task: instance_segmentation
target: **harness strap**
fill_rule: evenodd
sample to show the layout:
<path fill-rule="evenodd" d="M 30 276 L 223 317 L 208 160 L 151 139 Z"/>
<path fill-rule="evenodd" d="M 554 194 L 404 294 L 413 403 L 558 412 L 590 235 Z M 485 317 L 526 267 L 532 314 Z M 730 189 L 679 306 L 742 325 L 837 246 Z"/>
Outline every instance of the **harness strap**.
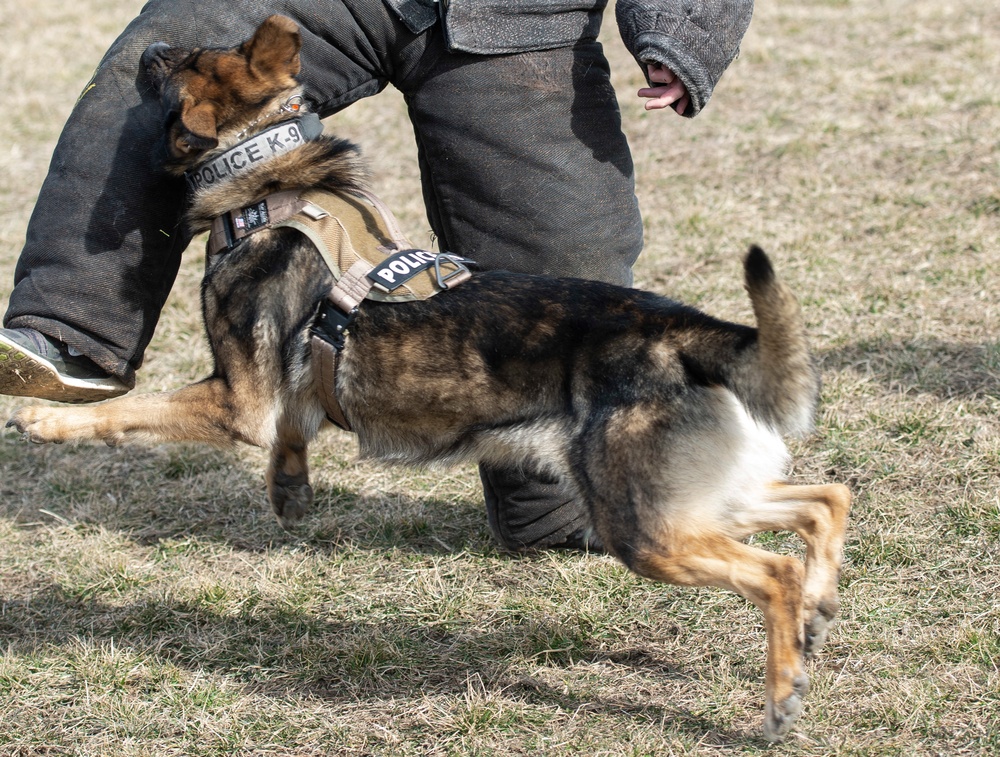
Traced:
<path fill-rule="evenodd" d="M 336 379 L 341 353 L 333 344 L 314 334 L 311 338 L 311 345 L 314 382 L 317 386 L 320 399 L 329 420 L 341 428 L 347 431 L 353 430 L 337 398 Z"/>
<path fill-rule="evenodd" d="M 349 313 L 363 301 L 373 286 L 373 281 L 366 276 L 374 267 L 366 261 L 358 260 L 344 273 L 328 295 L 328 299 L 344 313 Z"/>
<path fill-rule="evenodd" d="M 231 247 L 255 231 L 288 220 L 304 210 L 311 204 L 301 198 L 301 190 L 287 190 L 269 195 L 259 202 L 224 213 L 213 220 L 209 238 L 207 251 L 209 255 L 213 255 L 224 249 Z"/>
<path fill-rule="evenodd" d="M 440 291 L 460 284 L 471 276 L 466 264 L 472 261 L 445 252 L 436 254 L 414 249 L 389 208 L 378 196 L 368 190 L 352 188 L 341 193 L 330 193 L 323 190 L 288 190 L 272 194 L 253 204 L 226 212 L 213 220 L 207 247 L 209 257 L 230 248 L 256 231 L 281 226 L 297 229 L 311 240 L 336 280 L 320 309 L 310 338 L 314 382 L 328 420 L 345 430 L 353 430 L 337 397 L 336 381 L 345 336 L 361 302 L 369 296 L 384 300 L 395 287 L 408 287 L 404 299 L 420 299 L 420 287 L 411 288 L 414 275 L 433 266 L 431 283 Z M 364 254 L 352 248 L 348 229 L 360 232 L 361 237 L 371 239 L 368 250 L 387 257 L 376 263 L 366 260 Z M 344 239 L 349 253 L 342 260 L 337 257 Z M 368 218 L 357 210 L 363 205 L 369 206 Z"/>

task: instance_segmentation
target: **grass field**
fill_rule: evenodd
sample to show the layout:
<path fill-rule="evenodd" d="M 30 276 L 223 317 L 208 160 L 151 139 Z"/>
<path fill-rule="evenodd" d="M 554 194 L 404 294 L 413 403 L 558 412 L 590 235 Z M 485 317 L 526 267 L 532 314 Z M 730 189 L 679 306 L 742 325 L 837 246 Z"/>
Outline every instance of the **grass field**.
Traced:
<path fill-rule="evenodd" d="M 634 92 L 642 82 L 608 15 L 604 33 L 637 166 L 648 241 L 635 283 L 740 321 L 751 315 L 739 277 L 739 257 L 751 241 L 766 247 L 802 299 L 826 384 L 816 434 L 794 444 L 796 481 L 844 481 L 856 495 L 842 585 L 843 613 L 823 654 L 809 666 L 813 686 L 803 716 L 785 744 L 770 748 L 761 738 L 764 641 L 761 615 L 733 594 L 653 585 L 631 576 L 610 558 L 558 553 L 519 558 L 498 553 L 488 535 L 474 469 L 438 473 L 391 470 L 356 462 L 353 437 L 332 431 L 312 450 L 316 509 L 294 533 L 281 532 L 266 509 L 260 452 L 177 447 L 28 446 L 8 431 L 0 439 L 0 755 L 717 755 L 992 755 L 1000 752 L 1000 10 L 984 0 L 760 0 L 742 50 L 704 113 L 693 121 L 643 112 Z M 109 0 L 1 2 L 6 30 L 0 53 L 0 290 L 7 295 L 30 211 L 62 121 L 104 49 L 141 4 Z M 414 242 L 428 243 L 409 129 L 399 97 L 388 92 L 328 121 L 328 128 L 360 141 L 375 164 L 377 191 L 395 208 Z M 140 376 L 138 391 L 178 387 L 208 372 L 196 299 L 203 252 L 190 249 Z M 759 540 L 777 551 L 799 551 L 797 540 L 781 534 Z M 22 402 L 0 398 L 2 418 Z"/>

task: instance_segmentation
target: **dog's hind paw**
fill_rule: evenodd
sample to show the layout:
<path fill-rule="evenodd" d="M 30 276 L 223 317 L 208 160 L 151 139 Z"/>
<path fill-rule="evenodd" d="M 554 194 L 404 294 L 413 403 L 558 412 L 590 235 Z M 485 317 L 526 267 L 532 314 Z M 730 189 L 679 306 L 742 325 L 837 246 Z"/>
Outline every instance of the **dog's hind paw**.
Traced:
<path fill-rule="evenodd" d="M 15 416 L 10 418 L 5 424 L 5 428 L 14 428 L 18 432 L 23 434 L 25 430 L 22 425 L 19 421 L 16 414 Z"/>
<path fill-rule="evenodd" d="M 809 678 L 804 674 L 799 674 L 792 683 L 792 693 L 777 703 L 768 702 L 763 729 L 763 735 L 768 741 L 779 742 L 783 740 L 801 713 L 803 700 L 809 689 Z"/>
<path fill-rule="evenodd" d="M 830 629 L 833 624 L 838 608 L 836 602 L 821 602 L 812 616 L 807 619 L 804 630 L 804 645 L 803 652 L 805 657 L 811 657 L 818 653 L 825 643 Z"/>

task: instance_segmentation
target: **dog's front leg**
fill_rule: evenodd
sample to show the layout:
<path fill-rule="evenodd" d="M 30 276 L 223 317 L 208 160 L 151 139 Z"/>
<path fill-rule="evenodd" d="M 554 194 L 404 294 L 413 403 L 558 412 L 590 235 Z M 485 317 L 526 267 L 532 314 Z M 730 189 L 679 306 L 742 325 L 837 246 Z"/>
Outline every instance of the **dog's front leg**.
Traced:
<path fill-rule="evenodd" d="M 263 408 L 247 407 L 239 401 L 238 396 L 222 378 L 213 377 L 176 391 L 123 397 L 95 405 L 81 406 L 30 406 L 17 410 L 6 426 L 13 426 L 31 441 L 38 443 L 84 440 L 101 440 L 112 446 L 134 441 L 159 442 L 199 442 L 225 447 L 239 441 L 259 446 L 266 443 L 268 434 L 262 421 L 267 415 Z"/>
<path fill-rule="evenodd" d="M 266 475 L 267 490 L 272 509 L 281 526 L 287 529 L 302 519 L 313 501 L 313 491 L 308 480 L 309 476 L 307 450 L 308 441 L 298 428 L 284 419 L 278 424 L 277 437 L 271 449 L 270 461 Z"/>

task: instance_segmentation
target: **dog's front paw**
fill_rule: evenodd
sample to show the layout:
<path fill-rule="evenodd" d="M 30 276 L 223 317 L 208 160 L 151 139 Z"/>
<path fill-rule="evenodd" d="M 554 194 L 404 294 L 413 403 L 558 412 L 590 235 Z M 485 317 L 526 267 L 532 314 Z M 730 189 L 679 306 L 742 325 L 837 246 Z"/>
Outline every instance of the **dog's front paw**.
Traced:
<path fill-rule="evenodd" d="M 313 501 L 313 489 L 308 483 L 288 484 L 276 483 L 269 492 L 272 509 L 279 523 L 283 528 L 288 529 L 299 523 L 308 511 Z"/>
<path fill-rule="evenodd" d="M 65 439 L 57 420 L 58 410 L 42 406 L 32 406 L 18 409 L 6 424 L 7 428 L 14 428 L 21 433 L 25 440 L 35 443 L 62 443 Z"/>

